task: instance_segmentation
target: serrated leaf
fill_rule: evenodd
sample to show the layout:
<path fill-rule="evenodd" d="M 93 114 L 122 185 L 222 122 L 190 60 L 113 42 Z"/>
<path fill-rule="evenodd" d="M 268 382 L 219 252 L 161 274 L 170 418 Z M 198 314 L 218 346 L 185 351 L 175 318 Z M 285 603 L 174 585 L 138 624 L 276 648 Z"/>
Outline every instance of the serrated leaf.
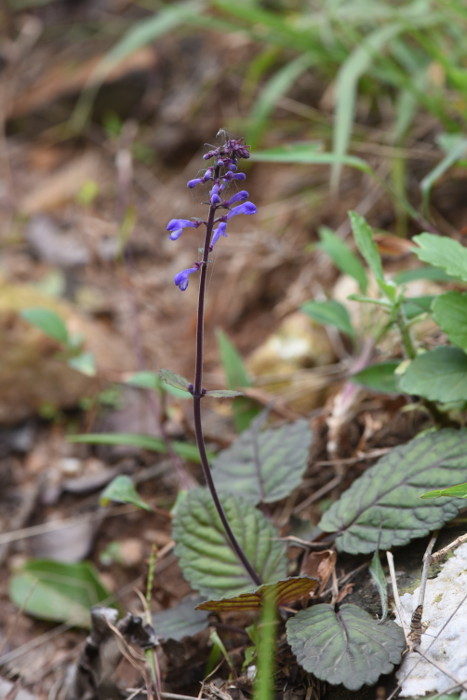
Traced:
<path fill-rule="evenodd" d="M 318 301 L 310 300 L 301 306 L 301 310 L 318 322 L 322 324 L 335 326 L 338 330 L 352 338 L 355 336 L 349 314 L 344 305 L 335 300 L 326 300 Z"/>
<path fill-rule="evenodd" d="M 381 259 L 373 235 L 373 230 L 362 216 L 356 212 L 350 211 L 349 216 L 355 240 L 360 252 L 366 261 L 380 289 L 391 302 L 395 301 L 397 289 L 394 283 L 386 281 L 384 277 Z"/>
<path fill-rule="evenodd" d="M 320 243 L 316 246 L 326 252 L 331 258 L 340 271 L 352 277 L 357 281 L 360 290 L 362 294 L 366 294 L 368 285 L 367 275 L 363 266 L 355 254 L 349 248 L 343 240 L 330 229 L 326 227 L 319 228 Z"/>
<path fill-rule="evenodd" d="M 338 549 L 352 554 L 374 552 L 377 548 L 390 550 L 394 546 L 404 545 L 415 538 L 421 537 L 440 527 L 454 517 L 465 504 L 461 499 L 451 499 L 434 504 L 420 499 L 420 494 L 430 489 L 447 487 L 454 483 L 467 479 L 467 430 L 445 429 L 416 437 L 406 444 L 396 448 L 358 478 L 346 492 L 329 508 L 318 525 L 324 532 L 337 532 L 336 543 Z"/>
<path fill-rule="evenodd" d="M 199 596 L 188 596 L 175 606 L 169 609 L 156 613 L 152 613 L 152 624 L 157 635 L 162 639 L 171 639 L 179 641 L 186 637 L 194 635 L 203 630 L 207 627 L 209 620 L 209 616 L 207 612 L 198 610 L 196 606 L 201 603 L 203 599 Z"/>
<path fill-rule="evenodd" d="M 131 478 L 125 475 L 117 475 L 107 486 L 102 493 L 99 500 L 100 505 L 106 506 L 111 502 L 128 503 L 132 504 L 140 508 L 148 511 L 152 511 L 151 506 L 142 499 L 137 492 Z"/>
<path fill-rule="evenodd" d="M 213 478 L 219 490 L 237 494 L 251 503 L 267 503 L 276 501 L 286 497 L 299 485 L 308 463 L 309 448 L 312 441 L 312 434 L 308 421 L 302 420 L 277 428 L 260 431 L 257 418 L 251 428 L 243 432 L 228 449 L 221 452 L 213 462 Z"/>
<path fill-rule="evenodd" d="M 401 390 L 409 394 L 417 395 L 432 401 L 438 401 L 446 403 L 467 400 L 467 355 L 459 348 L 448 346 L 440 346 L 416 357 L 409 365 L 407 369 L 400 379 L 399 385 Z"/>
<path fill-rule="evenodd" d="M 423 233 L 413 237 L 413 241 L 418 246 L 413 248 L 413 252 L 421 261 L 429 263 L 435 267 L 440 268 L 450 275 L 467 282 L 467 248 L 463 246 L 456 240 L 427 233 Z"/>
<path fill-rule="evenodd" d="M 238 397 L 243 395 L 242 392 L 231 390 L 210 390 L 206 392 L 206 396 L 214 398 L 233 398 Z"/>
<path fill-rule="evenodd" d="M 18 572 L 11 577 L 9 585 L 9 594 L 13 602 L 27 613 L 44 620 L 63 622 L 75 626 L 88 628 L 90 624 L 90 608 L 110 598 L 111 594 L 103 586 L 93 565 L 88 562 L 73 563 L 72 564 L 43 559 L 45 560 L 31 560 Z"/>
<path fill-rule="evenodd" d="M 391 393 L 400 394 L 399 379 L 396 375 L 395 372 L 401 362 L 396 361 L 388 361 L 370 366 L 349 377 L 350 381 L 382 393 Z"/>
<path fill-rule="evenodd" d="M 370 575 L 378 591 L 380 597 L 382 612 L 381 623 L 386 620 L 388 612 L 388 598 L 386 577 L 380 561 L 379 551 L 377 550 L 374 554 L 369 569 Z"/>
<path fill-rule="evenodd" d="M 357 690 L 366 684 L 374 684 L 381 674 L 389 673 L 400 660 L 405 647 L 405 639 L 401 628 L 391 621 L 379 623 L 360 607 L 349 604 L 343 604 L 336 613 L 331 605 L 320 604 L 299 612 L 287 621 L 287 639 L 300 665 L 318 678 L 334 685 L 342 684 L 350 690 Z"/>
<path fill-rule="evenodd" d="M 277 607 L 293 603 L 307 595 L 318 587 L 319 583 L 317 579 L 306 576 L 300 576 L 298 577 L 292 577 L 270 584 L 265 584 L 249 592 L 219 600 L 210 600 L 202 603 L 197 606 L 197 610 L 206 610 L 219 612 L 230 611 L 246 611 L 257 610 L 262 607 L 264 598 L 274 599 Z"/>
<path fill-rule="evenodd" d="M 191 394 L 189 388 L 191 385 L 189 381 L 184 377 L 170 370 L 166 369 L 160 369 L 159 374 L 163 383 L 187 393 Z"/>
<path fill-rule="evenodd" d="M 232 595 L 250 591 L 252 587 L 252 581 L 230 546 L 210 495 L 206 489 L 196 489 L 188 493 L 187 497 L 179 506 L 173 520 L 173 536 L 176 543 L 175 552 L 179 559 L 184 576 L 194 589 L 208 597 L 219 598 L 227 594 Z M 264 583 L 274 582 L 285 577 L 287 563 L 283 544 L 278 539 L 277 533 L 272 525 L 259 510 L 239 497 L 231 495 L 222 495 L 221 499 L 226 516 L 237 539 L 254 569 Z"/>
<path fill-rule="evenodd" d="M 162 438 L 146 435 L 118 433 L 114 434 L 110 433 L 101 433 L 91 434 L 68 436 L 68 441 L 74 443 L 92 444 L 113 445 L 124 445 L 133 446 L 142 449 L 163 453 L 167 453 L 168 450 L 167 445 Z M 200 462 L 198 448 L 194 445 L 179 441 L 171 441 L 170 445 L 176 454 L 183 458 L 196 462 Z M 213 458 L 213 453 L 208 452 L 209 459 Z"/>
<path fill-rule="evenodd" d="M 467 293 L 463 293 L 451 291 L 436 298 L 433 307 L 433 317 L 435 321 L 446 334 L 451 342 L 467 352 Z"/>
<path fill-rule="evenodd" d="M 62 318 L 55 312 L 49 309 L 43 308 L 30 308 L 22 311 L 20 315 L 30 323 L 38 328 L 47 335 L 63 345 L 68 345 L 69 341 L 69 335 L 67 327 Z"/>
<path fill-rule="evenodd" d="M 439 497 L 462 498 L 467 498 L 467 483 L 463 483 L 448 488 L 442 489 L 438 489 L 430 491 L 421 495 L 420 498 L 435 498 Z"/>

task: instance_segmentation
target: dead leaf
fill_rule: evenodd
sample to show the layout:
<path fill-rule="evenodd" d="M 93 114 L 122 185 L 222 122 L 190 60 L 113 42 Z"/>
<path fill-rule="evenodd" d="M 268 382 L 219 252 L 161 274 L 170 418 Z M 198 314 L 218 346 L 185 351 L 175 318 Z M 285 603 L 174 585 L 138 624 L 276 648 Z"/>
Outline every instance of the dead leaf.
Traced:
<path fill-rule="evenodd" d="M 337 555 L 335 551 L 331 550 L 326 550 L 319 552 L 309 552 L 305 557 L 303 561 L 300 573 L 318 579 L 319 581 L 319 588 L 316 594 L 321 595 L 325 588 L 332 574 L 335 570 Z"/>

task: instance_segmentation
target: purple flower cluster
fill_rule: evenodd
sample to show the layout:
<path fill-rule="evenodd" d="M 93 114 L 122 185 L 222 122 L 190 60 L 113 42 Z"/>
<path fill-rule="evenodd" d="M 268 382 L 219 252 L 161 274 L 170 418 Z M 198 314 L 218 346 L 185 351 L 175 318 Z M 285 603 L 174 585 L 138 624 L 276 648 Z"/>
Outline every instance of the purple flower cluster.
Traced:
<path fill-rule="evenodd" d="M 246 179 L 246 174 L 237 171 L 237 163 L 240 158 L 246 159 L 250 157 L 249 150 L 242 140 L 229 138 L 223 145 L 210 151 L 202 157 L 206 160 L 213 160 L 213 164 L 208 167 L 202 177 L 190 180 L 187 184 L 190 190 L 200 184 L 212 183 L 209 195 L 209 215 L 207 220 L 193 219 L 172 219 L 167 226 L 171 240 L 177 240 L 185 228 L 197 228 L 203 223 L 206 227 L 206 242 L 207 248 L 203 260 L 195 262 L 193 267 L 181 271 L 174 278 L 175 283 L 181 291 L 185 291 L 189 282 L 189 275 L 199 270 L 201 266 L 207 262 L 207 255 L 221 236 L 227 237 L 226 229 L 228 221 L 233 217 L 239 214 L 250 215 L 256 213 L 256 206 L 248 200 L 249 195 L 246 190 L 239 191 L 229 198 L 225 198 L 226 190 L 233 181 L 242 181 Z M 225 210 L 225 214 L 221 212 L 217 216 L 218 210 Z"/>

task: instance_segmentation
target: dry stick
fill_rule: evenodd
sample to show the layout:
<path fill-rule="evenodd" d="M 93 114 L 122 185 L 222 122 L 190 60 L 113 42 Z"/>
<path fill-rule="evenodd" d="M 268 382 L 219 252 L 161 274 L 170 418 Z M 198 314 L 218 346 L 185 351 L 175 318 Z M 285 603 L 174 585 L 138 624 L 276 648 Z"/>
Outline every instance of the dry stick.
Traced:
<path fill-rule="evenodd" d="M 467 542 L 467 534 L 465 534 L 460 536 L 455 540 L 440 550 L 432 554 L 431 558 L 433 563 L 437 563 L 452 550 L 456 548 L 463 543 Z"/>

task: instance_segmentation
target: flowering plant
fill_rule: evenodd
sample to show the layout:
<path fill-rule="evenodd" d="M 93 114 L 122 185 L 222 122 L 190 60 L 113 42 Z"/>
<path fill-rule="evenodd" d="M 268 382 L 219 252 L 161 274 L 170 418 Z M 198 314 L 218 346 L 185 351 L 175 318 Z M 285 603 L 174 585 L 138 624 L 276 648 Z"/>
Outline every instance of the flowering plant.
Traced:
<path fill-rule="evenodd" d="M 209 195 L 209 207 L 207 219 L 172 219 L 167 226 L 171 240 L 178 240 L 185 229 L 205 227 L 205 238 L 202 259 L 194 262 L 192 267 L 180 271 L 174 278 L 175 285 L 182 291 L 187 290 L 190 275 L 200 271 L 200 280 L 198 298 L 195 371 L 193 384 L 186 384 L 186 388 L 193 396 L 194 425 L 197 445 L 206 482 L 229 543 L 254 584 L 261 585 L 261 579 L 250 562 L 232 530 L 217 492 L 210 469 L 203 434 L 201 412 L 201 399 L 208 393 L 203 387 L 204 331 L 204 316 L 207 268 L 209 256 L 220 237 L 227 236 L 226 229 L 230 219 L 240 214 L 250 215 L 256 213 L 256 206 L 248 199 L 249 195 L 246 190 L 242 190 L 225 199 L 226 191 L 231 183 L 245 180 L 247 175 L 237 170 L 238 160 L 250 158 L 249 149 L 241 139 L 226 138 L 225 142 L 219 147 L 211 150 L 203 156 L 204 160 L 213 162 L 200 177 L 190 180 L 187 184 L 190 189 L 207 183 L 211 184 Z M 239 392 L 214 392 L 218 396 L 236 396 Z"/>

